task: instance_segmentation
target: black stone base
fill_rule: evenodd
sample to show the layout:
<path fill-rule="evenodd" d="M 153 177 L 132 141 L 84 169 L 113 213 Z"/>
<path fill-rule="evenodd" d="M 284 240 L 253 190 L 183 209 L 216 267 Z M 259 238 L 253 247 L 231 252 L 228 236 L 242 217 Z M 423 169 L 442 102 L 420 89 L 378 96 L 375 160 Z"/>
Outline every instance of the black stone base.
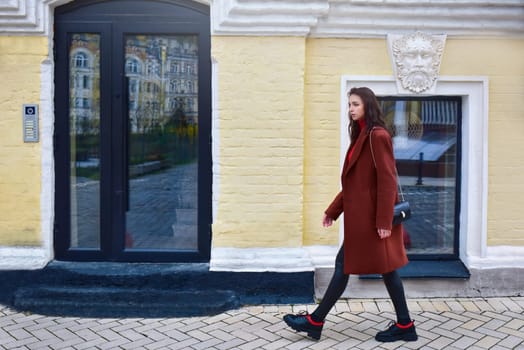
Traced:
<path fill-rule="evenodd" d="M 401 278 L 430 278 L 437 279 L 435 278 L 454 279 L 467 279 L 470 277 L 470 273 L 466 266 L 459 260 L 412 260 L 405 266 L 399 269 L 398 271 Z M 359 279 L 378 279 L 382 278 L 381 275 L 376 275 L 361 275 Z"/>
<path fill-rule="evenodd" d="M 43 269 L 32 271 L 0 271 L 0 278 L 2 285 L 0 292 L 0 303 L 7 305 L 19 311 L 60 316 L 125 318 L 126 317 L 182 317 L 212 315 L 247 305 L 278 304 L 295 304 L 312 303 L 314 299 L 314 272 L 287 273 L 265 272 L 256 273 L 244 272 L 210 272 L 208 264 L 157 264 L 53 262 Z"/>

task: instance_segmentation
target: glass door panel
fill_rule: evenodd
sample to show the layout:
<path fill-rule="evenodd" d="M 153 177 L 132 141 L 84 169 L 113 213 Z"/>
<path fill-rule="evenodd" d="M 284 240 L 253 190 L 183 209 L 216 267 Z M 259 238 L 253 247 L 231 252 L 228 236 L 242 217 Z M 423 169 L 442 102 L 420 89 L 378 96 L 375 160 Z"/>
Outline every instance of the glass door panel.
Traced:
<path fill-rule="evenodd" d="M 127 201 L 125 242 L 126 250 L 198 250 L 198 129 L 199 125 L 198 102 L 198 35 L 125 35 L 125 69 L 127 85 L 127 151 L 127 180 L 126 189 Z"/>
<path fill-rule="evenodd" d="M 56 183 L 54 235 L 55 256 L 59 260 L 153 262 L 171 262 L 208 261 L 210 252 L 211 192 L 211 150 L 210 145 L 211 83 L 209 7 L 197 4 L 186 6 L 160 0 L 143 1 L 123 0 L 117 2 L 78 0 L 55 8 L 55 121 L 54 146 Z"/>
<path fill-rule="evenodd" d="M 70 162 L 70 248 L 100 248 L 100 155 L 100 34 L 76 33 L 70 35 L 68 55 L 69 63 L 69 126 L 70 148 L 69 156 Z"/>

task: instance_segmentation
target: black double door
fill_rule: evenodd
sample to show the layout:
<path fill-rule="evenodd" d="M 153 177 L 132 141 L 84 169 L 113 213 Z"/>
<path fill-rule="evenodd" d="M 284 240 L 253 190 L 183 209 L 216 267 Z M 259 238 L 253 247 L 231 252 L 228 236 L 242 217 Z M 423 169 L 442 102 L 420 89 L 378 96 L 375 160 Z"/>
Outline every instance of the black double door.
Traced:
<path fill-rule="evenodd" d="M 55 9 L 55 177 L 56 181 L 54 243 L 56 258 L 66 260 L 131 261 L 204 261 L 209 260 L 211 212 L 211 151 L 210 147 L 211 89 L 209 8 L 203 5 L 187 1 L 119 0 L 104 1 L 80 0 Z"/>

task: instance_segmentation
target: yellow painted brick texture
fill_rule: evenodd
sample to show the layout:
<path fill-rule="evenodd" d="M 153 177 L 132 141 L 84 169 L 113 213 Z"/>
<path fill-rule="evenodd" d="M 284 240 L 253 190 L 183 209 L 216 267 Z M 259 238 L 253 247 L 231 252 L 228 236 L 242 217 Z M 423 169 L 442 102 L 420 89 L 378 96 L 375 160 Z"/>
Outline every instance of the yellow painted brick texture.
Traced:
<path fill-rule="evenodd" d="M 213 37 L 212 42 L 212 54 L 217 63 L 218 73 L 218 105 L 220 138 L 214 141 L 219 149 L 219 173 L 220 179 L 217 210 L 213 225 L 213 247 L 289 247 L 302 245 L 303 200 L 304 86 L 305 39 L 293 37 Z"/>
<path fill-rule="evenodd" d="M 392 75 L 385 40 L 377 39 L 322 39 L 314 38 L 307 41 L 306 56 L 305 103 L 304 200 L 304 245 L 337 245 L 339 240 L 338 228 L 338 220 L 332 228 L 324 229 L 321 224 L 324 211 L 340 189 L 340 83 L 342 75 Z"/>
<path fill-rule="evenodd" d="M 443 57 L 440 74 L 452 76 L 487 76 L 489 80 L 488 217 L 488 245 L 524 246 L 524 218 L 522 214 L 524 203 L 524 154 L 520 150 L 524 149 L 524 59 L 524 39 L 466 39 L 448 38 Z M 328 230 L 321 228 L 320 221 L 324 210 L 339 189 L 340 133 L 340 76 L 345 75 L 392 75 L 385 39 L 328 39 L 312 38 L 307 41 L 306 54 L 305 103 L 304 200 L 304 245 L 336 244 L 338 240 L 338 225 Z"/>
<path fill-rule="evenodd" d="M 40 99 L 40 64 L 46 58 L 48 50 L 48 41 L 45 37 L 0 36 L 0 75 L 1 79 L 0 92 L 0 199 L 0 245 L 9 246 L 26 246 L 39 245 L 41 241 L 40 230 L 41 152 L 40 143 L 24 143 L 22 129 L 22 104 L 27 103 L 38 103 Z"/>
<path fill-rule="evenodd" d="M 524 84 L 524 39 L 514 39 L 470 40 L 448 39 L 441 68 L 441 75 L 484 75 L 489 77 L 489 100 L 488 187 L 488 246 L 505 245 L 524 246 L 524 151 Z"/>

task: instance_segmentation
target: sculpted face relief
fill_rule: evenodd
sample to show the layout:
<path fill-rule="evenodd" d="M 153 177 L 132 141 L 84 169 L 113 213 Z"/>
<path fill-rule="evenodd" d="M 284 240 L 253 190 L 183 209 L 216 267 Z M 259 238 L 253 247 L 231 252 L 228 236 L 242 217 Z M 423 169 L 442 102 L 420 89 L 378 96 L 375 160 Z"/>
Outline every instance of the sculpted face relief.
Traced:
<path fill-rule="evenodd" d="M 416 33 L 392 39 L 391 50 L 394 60 L 394 67 L 396 71 L 396 77 L 400 81 L 402 88 L 417 93 L 423 92 L 431 88 L 434 84 L 438 76 L 444 45 L 445 36 L 431 36 L 417 31 Z"/>

